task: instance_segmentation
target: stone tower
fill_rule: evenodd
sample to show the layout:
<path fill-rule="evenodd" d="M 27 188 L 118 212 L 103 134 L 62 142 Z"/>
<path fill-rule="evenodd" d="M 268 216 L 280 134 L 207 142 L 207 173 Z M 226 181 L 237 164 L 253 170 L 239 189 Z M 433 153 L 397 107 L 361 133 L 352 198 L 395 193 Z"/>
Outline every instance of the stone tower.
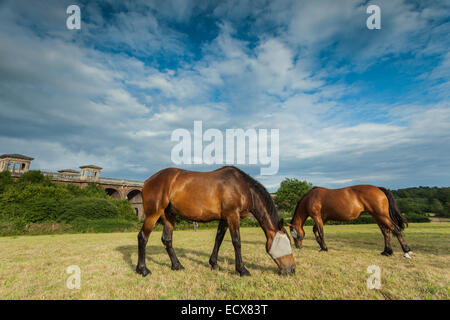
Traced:
<path fill-rule="evenodd" d="M 81 171 L 80 174 L 80 179 L 83 180 L 98 180 L 98 179 L 100 176 L 100 172 L 102 169 L 103 168 L 93 165 L 86 165 L 84 166 L 80 166 Z"/>
<path fill-rule="evenodd" d="M 9 171 L 13 174 L 21 174 L 28 171 L 29 170 L 31 161 L 35 159 L 33 158 L 19 154 L 2 154 L 4 155 L 0 155 L 0 171 Z"/>

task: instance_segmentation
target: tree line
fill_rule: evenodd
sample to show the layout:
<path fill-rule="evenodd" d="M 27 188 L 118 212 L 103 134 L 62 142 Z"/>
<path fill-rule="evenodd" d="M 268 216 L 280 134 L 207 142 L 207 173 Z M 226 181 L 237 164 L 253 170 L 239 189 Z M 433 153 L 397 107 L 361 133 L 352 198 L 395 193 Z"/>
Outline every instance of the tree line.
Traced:
<path fill-rule="evenodd" d="M 91 183 L 87 187 L 83 188 L 73 184 L 64 184 L 53 182 L 39 171 L 33 170 L 23 174 L 15 181 L 8 171 L 0 172 L 0 235 L 12 234 L 65 232 L 69 231 L 76 232 L 96 232 L 119 231 L 126 229 L 135 229 L 138 221 L 133 209 L 128 201 L 110 198 L 101 186 Z"/>
<path fill-rule="evenodd" d="M 128 201 L 110 198 L 101 186 L 91 183 L 83 189 L 73 184 L 64 184 L 53 182 L 39 171 L 33 170 L 25 173 L 15 180 L 8 171 L 0 172 L 0 235 L 56 233 L 69 232 L 94 232 L 135 231 L 139 230 L 141 224 Z M 401 211 L 407 218 L 409 222 L 422 222 L 429 221 L 429 216 L 450 217 L 450 188 L 424 187 L 420 187 L 392 190 Z M 275 203 L 281 216 L 288 219 L 292 216 L 295 207 L 300 198 L 314 186 L 310 182 L 287 178 L 282 182 L 274 197 Z M 177 229 L 192 228 L 192 222 L 177 219 Z M 372 218 L 368 215 L 364 215 L 350 223 L 373 223 Z M 259 226 L 255 220 L 245 219 L 241 221 L 241 226 Z M 217 226 L 217 222 L 209 222 L 201 226 L 213 228 Z"/>

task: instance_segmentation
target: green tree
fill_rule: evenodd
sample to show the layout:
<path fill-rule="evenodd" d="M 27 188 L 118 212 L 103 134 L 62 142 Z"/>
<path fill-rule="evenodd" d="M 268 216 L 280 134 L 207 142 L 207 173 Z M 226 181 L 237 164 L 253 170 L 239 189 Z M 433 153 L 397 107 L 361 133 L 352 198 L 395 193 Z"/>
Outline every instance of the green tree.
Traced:
<path fill-rule="evenodd" d="M 44 176 L 41 171 L 37 170 L 31 170 L 24 173 L 19 177 L 18 182 L 20 183 L 43 184 L 47 184 L 47 185 L 51 184 L 51 180 L 47 177 Z"/>
<path fill-rule="evenodd" d="M 312 184 L 306 181 L 301 181 L 295 178 L 286 178 L 281 182 L 280 186 L 275 195 L 275 204 L 279 210 L 292 213 L 296 206 L 298 201 L 314 186 Z"/>
<path fill-rule="evenodd" d="M 86 187 L 82 189 L 86 196 L 91 197 L 108 198 L 108 196 L 105 189 L 103 187 L 92 182 L 90 182 L 87 187 Z"/>
<path fill-rule="evenodd" d="M 60 214 L 60 209 L 67 199 L 70 199 L 70 195 L 63 186 L 56 184 L 47 185 L 41 184 L 22 183 L 20 184 L 15 184 L 0 195 L 0 216 L 14 219 L 16 218 L 20 218 L 32 223 L 53 220 Z"/>
<path fill-rule="evenodd" d="M 429 202 L 431 202 L 430 205 L 429 210 L 433 213 L 437 214 L 438 215 L 442 214 L 444 208 L 442 204 L 438 199 L 434 198 Z"/>
<path fill-rule="evenodd" d="M 446 217 L 450 217 L 450 202 L 446 202 L 444 206 L 443 212 L 442 212 L 441 216 Z"/>
<path fill-rule="evenodd" d="M 84 197 L 101 198 L 105 199 L 109 197 L 108 196 L 104 188 L 103 187 L 92 182 L 91 182 L 84 188 L 80 188 L 79 186 L 72 184 L 68 184 L 66 187 L 69 192 L 75 196 L 80 197 Z"/>
<path fill-rule="evenodd" d="M 446 188 L 438 188 L 436 191 L 436 198 L 437 198 L 442 202 L 440 203 L 446 204 L 444 203 L 450 202 L 450 188 L 448 187 Z"/>
<path fill-rule="evenodd" d="M 13 184 L 13 180 L 11 175 L 9 171 L 2 171 L 4 172 L 0 172 L 0 193 L 3 193 L 7 187 L 8 186 Z"/>

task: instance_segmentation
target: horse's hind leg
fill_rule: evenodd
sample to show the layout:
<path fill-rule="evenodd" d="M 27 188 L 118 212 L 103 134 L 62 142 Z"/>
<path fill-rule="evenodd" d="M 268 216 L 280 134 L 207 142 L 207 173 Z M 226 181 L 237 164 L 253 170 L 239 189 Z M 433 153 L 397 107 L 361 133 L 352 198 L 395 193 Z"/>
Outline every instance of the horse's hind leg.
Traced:
<path fill-rule="evenodd" d="M 390 242 L 390 230 L 387 226 L 383 225 L 379 225 L 380 228 L 384 237 L 385 243 L 385 247 L 383 252 L 381 252 L 382 255 L 389 256 L 393 254 L 393 251 Z"/>
<path fill-rule="evenodd" d="M 402 235 L 401 231 L 398 230 L 394 228 L 393 233 L 397 238 L 402 248 L 405 257 L 409 258 L 409 255 L 406 254 L 411 253 L 412 253 L 410 248 L 407 244 Z"/>
<path fill-rule="evenodd" d="M 169 214 L 167 217 L 164 215 L 161 216 L 164 226 L 162 237 L 161 239 L 163 243 L 170 258 L 172 264 L 171 269 L 174 270 L 183 270 L 184 268 L 178 259 L 172 246 L 172 238 L 175 220 L 175 216 Z"/>
<path fill-rule="evenodd" d="M 141 230 L 138 235 L 138 263 L 136 268 L 136 272 L 144 277 L 151 273 L 149 269 L 146 267 L 145 248 L 150 234 L 160 216 L 162 212 L 161 212 L 152 216 L 146 216 Z"/>
<path fill-rule="evenodd" d="M 218 254 L 219 250 L 227 229 L 228 228 L 227 223 L 225 220 L 220 220 L 216 235 L 214 248 L 212 252 L 211 256 L 209 260 L 209 264 L 211 265 L 212 269 L 218 269 L 219 267 L 217 263 Z"/>
<path fill-rule="evenodd" d="M 390 232 L 392 232 L 397 238 L 401 246 L 403 251 L 406 258 L 410 258 L 409 254 L 408 254 L 411 250 L 404 239 L 400 231 L 393 224 L 388 212 L 384 211 L 384 214 L 379 213 L 373 216 L 377 222 L 384 236 L 385 240 L 385 250 L 380 254 L 388 256 L 393 255 L 393 251 L 390 242 Z"/>

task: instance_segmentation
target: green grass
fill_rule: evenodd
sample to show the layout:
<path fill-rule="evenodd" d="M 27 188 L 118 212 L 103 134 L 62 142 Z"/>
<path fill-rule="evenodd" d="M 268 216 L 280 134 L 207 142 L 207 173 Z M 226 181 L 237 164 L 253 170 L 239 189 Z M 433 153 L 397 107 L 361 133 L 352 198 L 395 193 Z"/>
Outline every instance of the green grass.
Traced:
<path fill-rule="evenodd" d="M 228 232 L 219 254 L 220 271 L 211 271 L 208 261 L 214 242 L 215 230 L 186 230 L 174 231 L 174 247 L 182 264 L 187 268 L 183 271 L 171 271 L 169 258 L 161 242 L 161 231 L 156 231 L 151 234 L 147 250 L 147 265 L 153 273 L 144 279 L 134 272 L 137 259 L 137 233 L 74 234 L 0 237 L 0 299 L 7 299 L 449 299 L 450 223 L 409 224 L 404 237 L 415 253 L 413 260 L 403 259 L 400 247 L 395 238 L 392 242 L 394 251 L 392 258 L 379 255 L 384 246 L 382 236 L 376 225 L 331 225 L 325 227 L 325 238 L 329 248 L 329 252 L 319 252 L 310 226 L 305 228 L 306 236 L 303 249 L 294 251 L 297 267 L 295 276 L 280 276 L 274 263 L 265 251 L 265 238 L 261 228 L 241 228 L 243 260 L 252 275 L 241 279 L 234 271 L 234 252 Z M 64 270 L 71 265 L 78 265 L 81 269 L 81 290 L 68 290 L 65 284 L 68 275 Z M 367 270 L 368 265 L 378 265 L 381 269 L 382 289 L 370 290 L 366 288 Z"/>

